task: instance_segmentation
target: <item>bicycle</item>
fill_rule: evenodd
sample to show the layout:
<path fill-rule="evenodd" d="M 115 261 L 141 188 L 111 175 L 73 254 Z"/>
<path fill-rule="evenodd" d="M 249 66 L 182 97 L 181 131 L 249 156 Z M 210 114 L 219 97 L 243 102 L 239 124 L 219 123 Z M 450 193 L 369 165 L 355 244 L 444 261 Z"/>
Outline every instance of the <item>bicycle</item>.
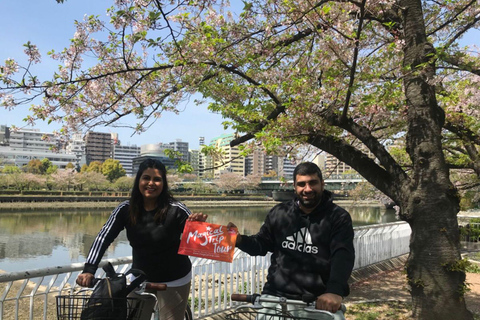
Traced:
<path fill-rule="evenodd" d="M 237 306 L 234 311 L 226 316 L 226 320 L 333 320 L 334 316 L 331 312 L 315 309 L 315 302 L 316 298 L 313 296 L 304 296 L 302 301 L 287 299 L 283 297 L 275 297 L 271 296 L 267 297 L 256 294 L 251 295 L 241 294 L 231 294 L 232 301 L 251 303 Z M 345 311 L 343 304 L 341 308 Z"/>
<path fill-rule="evenodd" d="M 105 304 L 105 308 L 109 308 L 107 312 L 122 314 L 121 319 L 130 320 L 140 320 L 151 313 L 151 320 L 160 320 L 157 304 L 157 298 L 155 294 L 149 291 L 163 291 L 167 289 L 167 285 L 160 283 L 143 282 L 133 291 L 134 295 L 131 294 L 124 298 L 102 298 L 94 297 L 97 311 L 85 313 L 89 305 L 93 288 L 84 288 L 77 292 L 69 295 L 59 295 L 56 297 L 57 315 L 57 320 L 119 320 L 118 316 L 106 317 L 101 314 L 105 311 L 104 307 L 98 307 L 99 304 Z M 187 305 L 184 318 L 186 320 L 193 320 L 193 315 L 190 306 Z M 152 309 L 146 312 L 146 306 L 150 298 L 154 303 L 150 303 Z M 95 278 L 92 287 L 101 279 Z M 105 301 L 110 303 L 101 303 Z"/>

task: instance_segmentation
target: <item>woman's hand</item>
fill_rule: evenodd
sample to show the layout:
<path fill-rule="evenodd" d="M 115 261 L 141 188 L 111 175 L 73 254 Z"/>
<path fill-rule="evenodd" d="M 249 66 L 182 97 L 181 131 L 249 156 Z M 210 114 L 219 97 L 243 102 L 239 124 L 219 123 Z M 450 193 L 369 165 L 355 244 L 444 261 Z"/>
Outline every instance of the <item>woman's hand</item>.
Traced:
<path fill-rule="evenodd" d="M 189 221 L 199 221 L 204 222 L 206 221 L 208 216 L 207 214 L 199 213 L 192 213 L 188 218 Z"/>
<path fill-rule="evenodd" d="M 91 287 L 93 283 L 94 275 L 90 273 L 83 273 L 79 274 L 76 280 L 76 283 L 81 286 L 84 287 Z"/>

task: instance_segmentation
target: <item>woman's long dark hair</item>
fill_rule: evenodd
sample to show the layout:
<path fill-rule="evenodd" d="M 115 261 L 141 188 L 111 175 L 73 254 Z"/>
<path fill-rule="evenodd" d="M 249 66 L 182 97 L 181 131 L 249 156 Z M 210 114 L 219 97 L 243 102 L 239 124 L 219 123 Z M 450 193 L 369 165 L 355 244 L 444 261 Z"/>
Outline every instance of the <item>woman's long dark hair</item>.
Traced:
<path fill-rule="evenodd" d="M 157 200 L 157 205 L 154 218 L 157 223 L 163 222 L 171 203 L 174 199 L 169 190 L 167 179 L 167 173 L 164 164 L 158 160 L 149 158 L 141 163 L 137 172 L 131 193 L 130 202 L 130 221 L 134 226 L 144 210 L 144 201 L 143 196 L 140 191 L 139 184 L 144 171 L 150 168 L 157 169 L 161 173 L 163 185 L 163 189 Z"/>

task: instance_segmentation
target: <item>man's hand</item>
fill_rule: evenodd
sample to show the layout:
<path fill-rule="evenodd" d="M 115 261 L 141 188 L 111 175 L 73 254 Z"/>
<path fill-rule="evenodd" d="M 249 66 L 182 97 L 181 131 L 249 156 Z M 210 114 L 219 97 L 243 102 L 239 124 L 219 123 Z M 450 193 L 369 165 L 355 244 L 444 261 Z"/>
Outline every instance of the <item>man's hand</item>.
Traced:
<path fill-rule="evenodd" d="M 79 274 L 76 280 L 76 283 L 81 286 L 84 287 L 91 287 L 94 277 L 94 275 L 90 273 L 83 273 Z"/>
<path fill-rule="evenodd" d="M 341 296 L 331 293 L 326 293 L 319 296 L 316 301 L 316 309 L 325 310 L 330 312 L 335 313 L 340 309 L 343 298 Z"/>
<path fill-rule="evenodd" d="M 238 245 L 241 241 L 241 235 L 242 234 L 238 233 L 238 229 L 236 225 L 231 222 L 230 221 L 227 225 L 227 231 L 228 231 L 233 228 L 237 229 L 236 245 Z"/>

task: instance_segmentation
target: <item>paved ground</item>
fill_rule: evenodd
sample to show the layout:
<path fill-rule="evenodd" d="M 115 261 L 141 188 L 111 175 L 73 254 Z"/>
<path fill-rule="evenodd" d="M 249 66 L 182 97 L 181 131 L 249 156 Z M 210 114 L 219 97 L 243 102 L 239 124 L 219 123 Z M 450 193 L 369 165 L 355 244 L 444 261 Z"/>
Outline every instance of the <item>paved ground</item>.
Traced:
<path fill-rule="evenodd" d="M 345 300 L 346 304 L 357 303 L 365 301 L 391 300 L 402 301 L 410 301 L 411 297 L 407 289 L 406 275 L 403 271 L 407 256 L 403 256 L 373 267 L 373 269 L 367 269 L 362 272 L 355 270 L 352 276 L 351 293 Z M 465 296 L 466 303 L 469 310 L 480 315 L 480 273 L 467 273 L 466 280 L 469 290 Z M 480 265 L 479 261 L 472 260 L 470 256 L 470 262 Z"/>
<path fill-rule="evenodd" d="M 353 304 L 372 301 L 410 301 L 411 297 L 407 289 L 406 276 L 403 271 L 407 255 L 360 270 L 355 270 L 352 275 L 351 280 L 351 294 L 346 298 L 345 303 L 347 307 Z M 480 314 L 480 273 L 467 273 L 467 281 L 470 290 L 465 297 L 468 309 L 475 313 Z M 204 318 L 206 320 L 225 320 L 225 313 L 220 313 Z"/>
<path fill-rule="evenodd" d="M 362 280 L 356 283 L 352 284 L 351 293 L 345 301 L 347 306 L 352 303 L 357 303 L 367 301 L 383 301 L 387 300 L 406 301 L 410 301 L 410 295 L 407 290 L 406 277 L 401 267 L 391 271 L 383 272 Z M 480 273 L 467 273 L 467 277 L 466 281 L 469 285 L 470 292 L 469 290 L 465 297 L 468 309 L 475 313 L 480 314 Z"/>

